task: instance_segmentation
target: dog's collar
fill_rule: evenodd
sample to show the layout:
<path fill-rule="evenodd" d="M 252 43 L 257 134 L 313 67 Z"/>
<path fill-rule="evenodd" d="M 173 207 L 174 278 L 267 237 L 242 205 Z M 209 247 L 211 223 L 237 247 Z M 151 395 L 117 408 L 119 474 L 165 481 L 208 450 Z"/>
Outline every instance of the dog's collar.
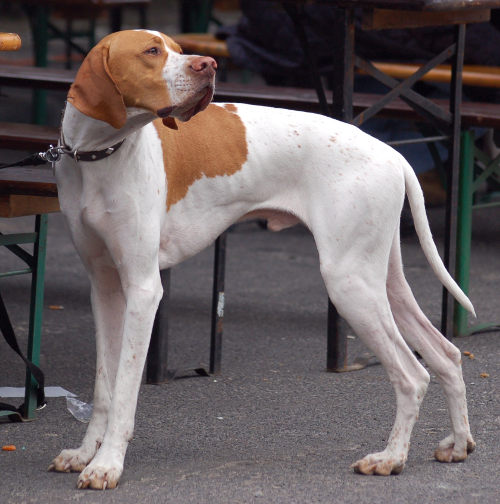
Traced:
<path fill-rule="evenodd" d="M 63 154 L 71 156 L 77 161 L 91 162 L 105 159 L 117 151 L 125 141 L 124 139 L 111 146 L 101 150 L 89 151 L 80 151 L 77 149 L 73 149 L 67 145 L 61 128 L 59 143 L 57 147 L 50 145 L 50 148 L 45 152 L 37 154 L 39 157 L 48 162 L 54 163 L 60 160 L 60 159 Z M 61 126 L 66 112 L 67 102 L 66 102 L 61 114 Z"/>
<path fill-rule="evenodd" d="M 83 161 L 87 162 L 98 161 L 104 159 L 108 157 L 114 153 L 121 147 L 125 140 L 125 138 L 117 143 L 107 148 L 102 150 L 88 151 L 79 151 L 76 149 L 72 149 L 64 145 L 61 148 L 63 149 L 63 153 L 67 154 L 74 158 L 77 161 Z"/>
<path fill-rule="evenodd" d="M 60 144 L 56 147 L 52 146 L 45 152 L 39 153 L 39 157 L 48 162 L 53 163 L 59 161 L 63 154 L 68 155 L 78 161 L 90 162 L 102 160 L 110 156 L 114 153 L 121 147 L 125 140 L 125 138 L 117 143 L 105 149 L 92 151 L 80 151 L 69 147 L 61 140 Z"/>

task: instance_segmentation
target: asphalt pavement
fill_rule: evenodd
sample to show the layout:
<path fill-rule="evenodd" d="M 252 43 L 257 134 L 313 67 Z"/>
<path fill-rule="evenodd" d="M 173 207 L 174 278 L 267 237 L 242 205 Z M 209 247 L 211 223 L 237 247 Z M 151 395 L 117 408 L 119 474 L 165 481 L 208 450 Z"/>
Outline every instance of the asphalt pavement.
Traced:
<path fill-rule="evenodd" d="M 69 413 L 64 397 L 52 398 L 32 423 L 0 424 L 0 444 L 15 444 L 16 452 L 0 452 L 0 503 L 99 502 L 133 503 L 388 503 L 499 503 L 499 458 L 500 400 L 498 382 L 500 371 L 499 332 L 454 339 L 459 348 L 475 357 L 463 356 L 464 377 L 467 385 L 470 419 L 478 449 L 463 463 L 448 465 L 432 460 L 435 446 L 449 431 L 449 420 L 441 388 L 433 377 L 414 431 L 408 463 L 401 476 L 369 477 L 353 473 L 350 464 L 367 454 L 384 448 L 395 413 L 395 396 L 380 364 L 353 373 L 335 374 L 325 372 L 326 330 L 326 294 L 320 278 L 317 255 L 311 236 L 302 226 L 274 234 L 248 222 L 229 234 L 222 374 L 203 378 L 187 370 L 174 380 L 161 385 L 143 385 L 140 394 L 135 434 L 127 453 L 123 476 L 117 489 L 104 492 L 76 490 L 77 474 L 47 473 L 47 466 L 61 449 L 77 446 L 86 427 Z M 48 386 L 61 386 L 88 404 L 92 399 L 95 354 L 87 277 L 70 241 L 61 215 L 50 215 L 41 366 Z M 171 349 L 170 368 L 192 368 L 208 362 L 212 258 L 213 252 L 210 248 L 172 271 Z M 497 209 L 475 215 L 471 295 L 481 322 L 500 321 L 499 280 L 500 213 Z M 414 235 L 402 239 L 406 275 L 423 309 L 435 324 L 439 324 L 440 288 L 424 258 Z M 29 285 L 27 277 L 2 279 L 1 289 L 22 342 L 27 330 L 26 314 Z M 0 341 L 0 386 L 22 386 L 24 373 L 22 362 Z M 429 213 L 437 242 L 442 243 L 443 209 L 433 209 Z M 366 351 L 348 327 L 342 327 L 348 334 L 349 360 Z M 30 229 L 30 218 L 2 221 L 2 231 Z M 9 265 L 11 259 L 2 254 L 2 264 Z"/>

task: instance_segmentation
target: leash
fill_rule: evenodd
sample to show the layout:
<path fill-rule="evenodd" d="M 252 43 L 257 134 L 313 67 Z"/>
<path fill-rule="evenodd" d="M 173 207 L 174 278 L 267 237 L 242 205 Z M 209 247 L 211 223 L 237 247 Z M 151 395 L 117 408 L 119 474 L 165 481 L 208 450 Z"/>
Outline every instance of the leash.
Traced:
<path fill-rule="evenodd" d="M 37 166 L 49 163 L 53 164 L 59 161 L 63 155 L 67 155 L 78 161 L 91 162 L 105 159 L 117 151 L 123 144 L 125 140 L 124 139 L 105 149 L 92 151 L 79 151 L 63 145 L 54 147 L 52 144 L 47 151 L 33 154 L 19 161 L 12 163 L 0 163 L 0 169 L 13 167 L 32 166 Z"/>
<path fill-rule="evenodd" d="M 12 326 L 3 300 L 0 294 L 0 329 L 3 334 L 6 341 L 13 350 L 19 355 L 26 365 L 37 382 L 37 410 L 43 409 L 46 405 L 44 389 L 44 375 L 41 369 L 26 358 L 23 354 L 20 349 Z M 12 411 L 12 414 L 8 415 L 9 421 L 16 422 L 24 421 L 27 416 L 26 407 L 24 403 L 21 406 L 17 407 L 4 403 L 0 403 L 0 410 Z"/>

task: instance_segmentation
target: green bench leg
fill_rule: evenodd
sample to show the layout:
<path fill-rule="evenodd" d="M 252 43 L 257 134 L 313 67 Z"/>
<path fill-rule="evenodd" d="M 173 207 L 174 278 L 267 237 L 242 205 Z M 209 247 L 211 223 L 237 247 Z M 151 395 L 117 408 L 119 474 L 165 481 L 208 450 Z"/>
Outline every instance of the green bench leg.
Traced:
<path fill-rule="evenodd" d="M 469 288 L 470 261 L 473 195 L 474 159 L 474 136 L 472 132 L 462 132 L 461 145 L 460 167 L 459 182 L 459 194 L 457 224 L 457 252 L 455 277 L 458 284 L 467 295 Z M 462 306 L 455 302 L 454 319 L 454 336 L 462 336 L 468 334 L 467 325 L 467 312 Z"/>
<path fill-rule="evenodd" d="M 46 246 L 48 214 L 36 215 L 35 227 L 36 239 L 34 243 L 33 258 L 29 326 L 27 358 L 36 365 L 39 365 L 41 342 L 42 323 L 44 292 L 45 263 L 46 253 Z M 26 373 L 25 398 L 25 407 L 26 419 L 33 419 L 37 405 L 37 382 L 28 368 Z"/>

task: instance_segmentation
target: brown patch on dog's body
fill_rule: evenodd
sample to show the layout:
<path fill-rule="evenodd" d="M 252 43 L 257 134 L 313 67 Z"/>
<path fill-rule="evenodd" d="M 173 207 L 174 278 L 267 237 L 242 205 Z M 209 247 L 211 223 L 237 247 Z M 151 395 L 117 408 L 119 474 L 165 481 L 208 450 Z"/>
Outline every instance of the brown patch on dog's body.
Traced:
<path fill-rule="evenodd" d="M 247 158 L 248 152 L 245 127 L 238 115 L 234 113 L 238 109 L 233 105 L 221 107 L 211 104 L 205 111 L 195 115 L 189 122 L 178 123 L 178 130 L 173 130 L 164 126 L 160 119 L 153 122 L 161 140 L 167 181 L 167 210 L 185 197 L 191 185 L 197 180 L 203 177 L 230 176 L 241 169 Z"/>

